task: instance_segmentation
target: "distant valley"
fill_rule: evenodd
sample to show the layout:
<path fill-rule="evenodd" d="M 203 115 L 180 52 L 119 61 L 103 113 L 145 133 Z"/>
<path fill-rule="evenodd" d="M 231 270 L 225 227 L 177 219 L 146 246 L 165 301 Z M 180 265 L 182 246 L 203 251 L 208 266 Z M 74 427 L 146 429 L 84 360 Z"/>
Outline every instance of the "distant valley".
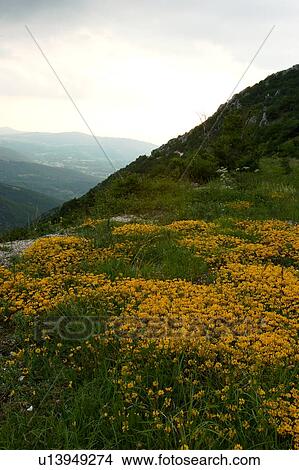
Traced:
<path fill-rule="evenodd" d="M 76 170 L 95 177 L 99 181 L 104 179 L 110 174 L 134 160 L 140 155 L 147 155 L 158 146 L 153 144 L 131 139 L 103 137 L 98 137 L 100 142 L 113 165 L 113 167 L 91 135 L 75 132 L 53 133 L 44 133 L 36 132 L 24 133 L 8 128 L 0 128 L 0 146 L 8 148 L 22 154 L 26 161 L 58 167 L 66 168 Z"/>
<path fill-rule="evenodd" d="M 0 182 L 9 185 L 15 185 L 30 190 L 36 191 L 52 197 L 61 202 L 65 201 L 83 194 L 93 185 L 97 183 L 98 179 L 89 175 L 84 174 L 78 171 L 70 169 L 53 167 L 46 165 L 33 163 L 25 161 L 6 160 L 2 158 L 2 150 L 0 146 Z"/>
<path fill-rule="evenodd" d="M 92 137 L 86 134 L 73 132 L 63 133 L 55 133 L 23 132 L 5 127 L 0 129 L 0 231 L 13 227 L 25 224 L 30 220 L 43 212 L 61 204 L 68 200 L 79 197 L 104 179 L 116 169 L 120 168 L 132 161 L 139 155 L 150 153 L 156 146 L 152 144 L 131 139 L 113 138 L 99 138 L 102 146 L 109 157 L 109 161 Z"/>

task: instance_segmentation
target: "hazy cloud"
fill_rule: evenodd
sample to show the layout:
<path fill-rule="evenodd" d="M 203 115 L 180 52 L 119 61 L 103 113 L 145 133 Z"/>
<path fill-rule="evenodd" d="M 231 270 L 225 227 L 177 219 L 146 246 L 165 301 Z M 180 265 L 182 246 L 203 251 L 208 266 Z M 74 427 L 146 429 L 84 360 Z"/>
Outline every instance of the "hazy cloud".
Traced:
<path fill-rule="evenodd" d="M 0 50 L 0 92 L 3 105 L 7 106 L 9 95 L 11 107 L 6 116 L 11 121 L 0 124 L 28 126 L 26 107 L 32 97 L 32 126 L 48 126 L 52 119 L 54 126 L 67 128 L 80 127 L 78 120 L 70 114 L 67 105 L 59 112 L 65 97 L 23 26 L 28 24 L 66 84 L 88 114 L 100 133 L 125 135 L 162 141 L 197 124 L 196 112 L 210 113 L 224 100 L 273 24 L 277 26 L 240 88 L 263 78 L 269 73 L 291 66 L 297 62 L 299 5 L 296 0 L 226 0 L 127 0 L 12 0 L 8 1 L 0 0 L 1 45 Z M 47 116 L 40 116 L 40 109 L 46 104 L 48 109 Z M 22 96 L 23 100 L 13 102 L 14 97 Z M 50 115 L 56 108 L 59 118 Z M 43 104 L 38 104 L 38 98 L 43 99 Z"/>

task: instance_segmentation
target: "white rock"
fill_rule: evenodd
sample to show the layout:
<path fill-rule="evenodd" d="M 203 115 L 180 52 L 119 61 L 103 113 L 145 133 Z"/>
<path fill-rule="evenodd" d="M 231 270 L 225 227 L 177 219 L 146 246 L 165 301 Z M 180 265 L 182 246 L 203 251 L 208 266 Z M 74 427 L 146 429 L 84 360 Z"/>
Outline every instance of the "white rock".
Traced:
<path fill-rule="evenodd" d="M 110 220 L 115 222 L 119 222 L 128 223 L 133 222 L 139 219 L 134 215 L 121 215 L 119 216 L 111 217 Z"/>

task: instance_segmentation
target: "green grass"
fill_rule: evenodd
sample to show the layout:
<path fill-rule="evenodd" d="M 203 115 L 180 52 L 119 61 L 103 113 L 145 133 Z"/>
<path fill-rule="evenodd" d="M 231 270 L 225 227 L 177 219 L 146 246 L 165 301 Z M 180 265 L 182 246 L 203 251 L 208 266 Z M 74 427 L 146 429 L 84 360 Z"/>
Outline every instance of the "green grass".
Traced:
<path fill-rule="evenodd" d="M 122 366 L 127 365 L 131 355 L 121 358 L 116 350 L 97 342 L 97 353 L 91 352 L 83 341 L 63 341 L 58 334 L 56 340 L 46 345 L 52 349 L 52 354 L 45 358 L 41 355 L 25 356 L 24 365 L 30 369 L 30 373 L 23 382 L 19 382 L 20 370 L 12 369 L 9 377 L 10 381 L 2 393 L 2 416 L 6 415 L 5 422 L 2 417 L 0 436 L 0 449 L 137 449 L 179 449 L 184 442 L 192 443 L 192 449 L 222 449 L 231 448 L 231 441 L 228 437 L 216 432 L 205 415 L 206 410 L 218 414 L 227 413 L 227 405 L 236 405 L 240 397 L 246 397 L 246 404 L 236 416 L 237 441 L 246 449 L 269 449 L 286 448 L 291 443 L 278 437 L 273 427 L 269 426 L 265 416 L 261 410 L 261 400 L 258 391 L 261 382 L 266 389 L 269 382 L 272 387 L 285 380 L 295 380 L 296 371 L 277 370 L 275 376 L 269 371 L 265 371 L 262 377 L 256 377 L 254 382 L 251 375 L 245 371 L 242 377 L 238 377 L 238 387 L 230 386 L 228 390 L 225 404 L 213 393 L 224 386 L 217 372 L 194 374 L 188 364 L 190 357 L 182 354 L 174 359 L 166 350 L 159 359 L 160 369 L 155 368 L 155 353 L 148 355 L 141 364 L 134 364 L 143 378 L 140 389 L 158 379 L 160 388 L 171 387 L 176 398 L 176 406 L 166 410 L 165 424 L 171 424 L 180 414 L 180 410 L 184 411 L 186 419 L 193 419 L 194 424 L 188 428 L 187 435 L 182 427 L 181 432 L 167 434 L 163 430 L 155 429 L 155 420 L 151 413 L 154 403 L 145 395 L 135 405 L 129 419 L 129 431 L 124 433 L 122 429 L 128 411 L 124 395 L 120 390 L 117 384 Z M 82 367 L 80 375 L 63 363 L 63 357 L 67 358 L 71 351 L 78 346 L 82 348 L 76 355 L 76 365 Z M 193 380 L 199 380 L 206 393 L 203 399 L 194 400 L 194 388 L 192 384 Z M 63 313 L 72 316 L 85 313 L 83 303 L 81 307 L 70 305 L 64 308 Z M 29 330 L 24 323 L 16 327 L 20 345 Z M 241 424 L 245 420 L 251 423 L 251 433 L 245 432 Z M 12 401 L 7 394 L 12 386 L 18 399 Z M 178 380 L 183 375 L 191 379 L 183 384 Z M 198 416 L 192 418 L 192 411 L 195 407 L 199 412 Z M 55 351 L 61 342 L 59 358 L 55 356 Z M 232 367 L 230 380 L 234 382 L 234 371 Z M 34 406 L 32 412 L 25 411 L 30 405 Z M 147 409 L 149 413 L 148 418 L 143 419 Z M 264 427 L 262 432 L 257 429 L 260 425 Z M 163 405 L 158 404 L 163 411 Z"/>
<path fill-rule="evenodd" d="M 260 161 L 260 169 L 259 173 L 243 172 L 231 172 L 229 177 L 230 181 L 229 188 L 218 179 L 213 179 L 208 183 L 195 187 L 191 182 L 167 177 L 148 178 L 144 175 L 130 175 L 115 180 L 90 194 L 66 204 L 56 217 L 38 220 L 28 228 L 18 228 L 0 234 L 0 241 L 6 241 L 25 238 L 34 238 L 47 233 L 55 233 L 67 229 L 71 226 L 77 226 L 89 217 L 108 219 L 114 216 L 125 215 L 133 215 L 144 220 L 155 221 L 166 223 L 176 220 L 191 219 L 216 220 L 214 219 L 241 218 L 264 219 L 275 218 L 297 222 L 299 218 L 299 162 L 294 159 L 290 161 L 290 169 L 287 173 L 278 159 L 265 158 Z M 227 204 L 235 201 L 249 201 L 252 205 L 247 211 L 228 208 Z"/>
<path fill-rule="evenodd" d="M 186 181 L 167 178 L 148 178 L 144 176 L 130 175 L 120 180 L 113 181 L 110 185 L 95 193 L 94 199 L 90 207 L 88 199 L 71 212 L 72 216 L 76 215 L 80 220 L 89 215 L 93 217 L 106 218 L 117 215 L 130 214 L 159 221 L 163 223 L 181 219 L 200 218 L 207 220 L 212 220 L 222 217 L 242 218 L 245 211 L 229 209 L 226 204 L 235 201 L 249 201 L 252 205 L 250 210 L 246 212 L 246 217 L 256 219 L 277 218 L 298 221 L 299 215 L 298 201 L 299 185 L 299 165 L 298 160 L 291 161 L 290 172 L 286 173 L 280 162 L 273 159 L 262 159 L 260 163 L 260 169 L 259 173 L 243 172 L 231 172 L 229 176 L 229 184 L 225 185 L 218 179 L 213 179 L 207 184 L 194 187 L 190 182 Z M 61 214 L 65 223 L 70 224 L 68 210 Z"/>
<path fill-rule="evenodd" d="M 147 279 L 173 279 L 178 278 L 195 281 L 204 273 L 206 273 L 208 268 L 205 262 L 195 255 L 188 249 L 175 243 L 177 238 L 167 232 L 156 235 L 139 237 L 130 237 L 133 244 L 132 253 L 130 259 L 119 258 L 119 259 L 112 258 L 100 263 L 82 263 L 81 267 L 84 271 L 99 274 L 104 274 L 111 279 L 121 276 L 126 277 L 141 277 Z M 97 231 L 89 231 L 88 235 L 93 241 L 95 246 L 106 246 L 107 241 L 106 234 L 102 235 Z M 122 242 L 121 236 L 117 241 Z M 84 231 L 86 237 L 88 231 Z"/>

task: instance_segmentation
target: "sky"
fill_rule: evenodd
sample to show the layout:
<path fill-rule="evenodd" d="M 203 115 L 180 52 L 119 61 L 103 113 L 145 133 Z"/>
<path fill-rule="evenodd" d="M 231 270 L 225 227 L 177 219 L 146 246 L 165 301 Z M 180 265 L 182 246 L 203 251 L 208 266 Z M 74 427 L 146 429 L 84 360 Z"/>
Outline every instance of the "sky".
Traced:
<path fill-rule="evenodd" d="M 214 112 L 228 99 L 247 66 L 274 24 L 273 32 L 236 91 L 240 91 L 273 73 L 298 63 L 299 21 L 299 2 L 293 0 L 134 0 L 0 0 L 0 125 L 26 131 L 62 132 L 67 131 L 88 132 L 85 125 L 26 30 L 28 26 L 91 128 L 98 136 L 126 137 L 161 144 L 191 129 Z"/>

